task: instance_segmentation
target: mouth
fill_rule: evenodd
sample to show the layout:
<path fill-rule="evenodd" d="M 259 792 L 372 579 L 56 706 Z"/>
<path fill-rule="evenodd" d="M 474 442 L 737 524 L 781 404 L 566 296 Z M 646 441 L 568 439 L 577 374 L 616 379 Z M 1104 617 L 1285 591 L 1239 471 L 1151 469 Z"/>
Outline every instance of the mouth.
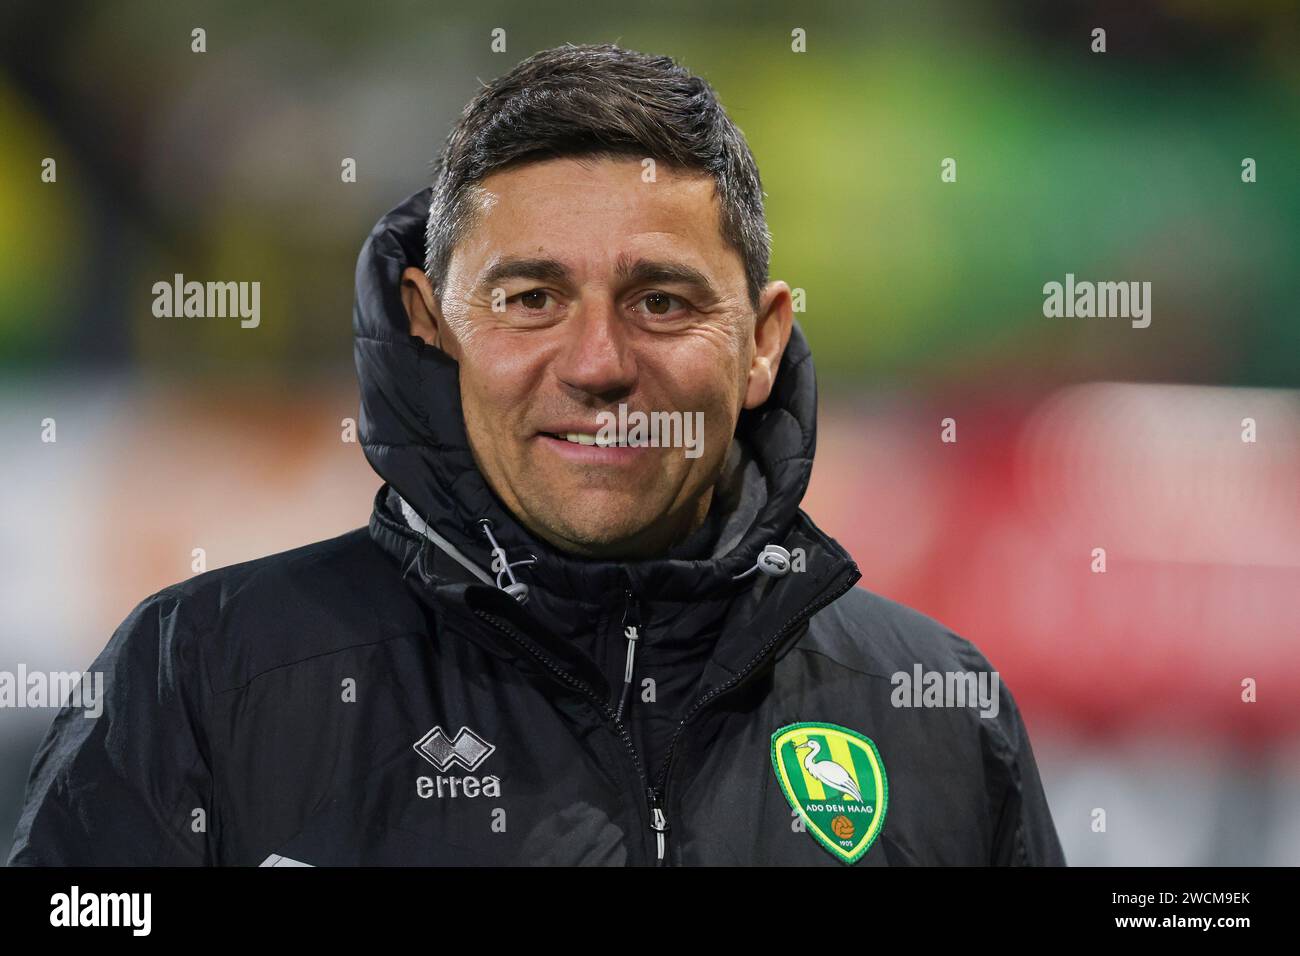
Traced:
<path fill-rule="evenodd" d="M 596 434 L 577 432 L 556 433 L 542 432 L 543 436 L 558 440 L 563 440 L 573 444 L 588 446 L 611 447 L 629 447 L 625 443 L 621 443 L 615 438 L 603 438 Z"/>
<path fill-rule="evenodd" d="M 535 437 L 551 452 L 567 462 L 590 465 L 626 466 L 636 461 L 650 449 L 645 446 L 629 445 L 619 441 L 616 436 L 604 437 L 594 433 L 577 431 L 555 432 L 541 431 Z"/>

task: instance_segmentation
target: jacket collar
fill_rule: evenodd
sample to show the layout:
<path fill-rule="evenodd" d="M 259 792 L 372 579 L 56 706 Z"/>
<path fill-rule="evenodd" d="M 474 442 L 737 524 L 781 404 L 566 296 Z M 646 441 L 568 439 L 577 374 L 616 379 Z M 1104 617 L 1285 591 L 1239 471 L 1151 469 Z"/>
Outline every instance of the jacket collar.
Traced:
<path fill-rule="evenodd" d="M 456 361 L 410 334 L 400 294 L 401 273 L 408 265 L 421 263 L 430 189 L 424 189 L 408 198 L 380 219 L 364 245 L 358 261 L 353 321 L 354 353 L 361 394 L 360 439 L 368 461 L 401 499 L 389 499 L 382 489 L 371 526 L 374 539 L 410 567 L 417 566 L 427 586 L 476 585 L 477 577 L 444 549 L 431 549 L 397 512 L 403 499 L 429 530 L 482 570 L 490 568 L 490 546 L 479 521 L 488 518 L 495 538 L 511 562 L 536 558 L 535 563 L 513 569 L 517 578 L 565 603 L 607 608 L 612 598 L 629 588 L 649 600 L 671 604 L 714 604 L 722 614 L 737 595 L 780 594 L 780 604 L 795 607 L 808 603 L 828 581 L 858 575 L 851 559 L 838 544 L 817 529 L 798 508 L 809 481 L 815 445 L 816 387 L 809 347 L 797 323 L 778 371 L 774 393 L 763 407 L 742 413 L 729 462 L 728 494 L 717 495 L 722 504 L 698 537 L 661 559 L 622 562 L 584 560 L 562 552 L 530 534 L 496 498 L 475 465 L 464 427 Z M 749 572 L 767 544 L 813 548 L 805 557 L 807 572 L 769 580 Z"/>

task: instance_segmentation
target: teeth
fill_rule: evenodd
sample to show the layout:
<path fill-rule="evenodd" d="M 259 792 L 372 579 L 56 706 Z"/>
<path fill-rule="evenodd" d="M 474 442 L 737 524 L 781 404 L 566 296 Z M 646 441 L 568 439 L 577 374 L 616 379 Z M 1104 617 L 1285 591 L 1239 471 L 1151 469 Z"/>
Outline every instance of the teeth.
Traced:
<path fill-rule="evenodd" d="M 563 436 L 568 442 L 586 445 L 595 445 L 603 447 L 618 447 L 621 445 L 615 437 L 603 438 L 599 436 L 586 433 L 567 433 Z"/>

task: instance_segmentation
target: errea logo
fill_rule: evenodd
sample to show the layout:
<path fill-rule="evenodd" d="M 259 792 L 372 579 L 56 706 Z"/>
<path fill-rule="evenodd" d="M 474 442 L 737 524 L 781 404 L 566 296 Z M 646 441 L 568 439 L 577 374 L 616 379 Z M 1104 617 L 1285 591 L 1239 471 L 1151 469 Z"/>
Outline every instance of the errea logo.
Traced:
<path fill-rule="evenodd" d="M 417 777 L 417 794 L 421 799 L 452 797 L 500 796 L 500 779 L 495 776 L 480 777 L 472 776 L 457 777 L 440 775 L 457 765 L 472 774 L 495 750 L 495 746 L 467 727 L 463 725 L 453 738 L 449 737 L 439 724 L 414 744 L 414 750 L 441 772 L 437 778 L 423 776 Z"/>
<path fill-rule="evenodd" d="M 459 764 L 468 772 L 472 772 L 495 750 L 494 746 L 466 726 L 462 727 L 453 740 L 449 739 L 439 724 L 414 745 L 417 752 L 436 767 L 439 772 L 444 772 L 454 764 Z"/>

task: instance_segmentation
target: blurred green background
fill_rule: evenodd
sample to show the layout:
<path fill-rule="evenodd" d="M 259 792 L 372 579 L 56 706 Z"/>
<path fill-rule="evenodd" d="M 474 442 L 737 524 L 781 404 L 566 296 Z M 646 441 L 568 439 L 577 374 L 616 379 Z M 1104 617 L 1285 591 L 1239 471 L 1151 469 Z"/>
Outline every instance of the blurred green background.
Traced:
<path fill-rule="evenodd" d="M 478 85 L 538 49 L 564 42 L 609 41 L 673 56 L 711 81 L 754 149 L 764 181 L 774 248 L 772 275 L 807 291 L 806 325 L 825 384 L 1037 383 L 1108 378 L 1273 386 L 1297 383 L 1300 348 L 1300 148 L 1299 4 L 1281 3 L 1024 4 L 923 2 L 834 4 L 248 3 L 9 4 L 0 18 L 4 49 L 0 99 L 0 362 L 29 367 L 102 362 L 167 373 L 336 372 L 349 363 L 347 310 L 358 243 L 380 213 L 423 184 L 448 126 Z M 255 336 L 227 323 L 157 321 L 149 311 L 151 283 L 175 273 L 260 279 L 264 324 Z M 1155 321 L 1138 335 L 1110 321 L 1044 321 L 1041 286 L 1069 271 L 1081 278 L 1151 280 Z M 38 184 L 39 159 L 58 160 L 58 184 Z M 1107 53 L 1090 52 L 1092 27 L 1107 28 Z M 342 158 L 358 160 L 358 183 L 340 182 Z M 942 158 L 957 160 L 957 183 L 940 183 Z M 206 29 L 207 53 L 191 53 L 190 29 Z M 1242 158 L 1257 160 L 1258 182 L 1241 182 Z M 506 30 L 506 53 L 490 51 L 492 28 Z M 791 52 L 792 29 L 806 30 L 807 53 Z"/>

